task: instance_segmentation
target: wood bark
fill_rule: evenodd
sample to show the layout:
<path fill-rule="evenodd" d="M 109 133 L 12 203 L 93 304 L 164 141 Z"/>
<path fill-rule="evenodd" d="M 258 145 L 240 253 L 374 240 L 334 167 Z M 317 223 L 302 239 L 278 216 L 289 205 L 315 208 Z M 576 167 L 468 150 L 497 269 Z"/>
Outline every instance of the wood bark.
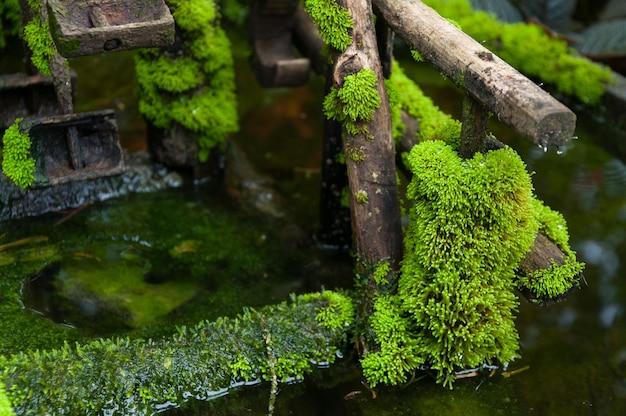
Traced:
<path fill-rule="evenodd" d="M 347 155 L 357 151 L 363 158 L 359 161 L 346 157 L 351 203 L 351 218 L 353 233 L 353 244 L 363 264 L 374 264 L 383 259 L 390 261 L 392 268 L 396 269 L 402 256 L 402 241 L 400 215 L 395 167 L 395 149 L 392 136 L 390 111 L 388 97 L 384 87 L 382 71 L 372 16 L 372 8 L 370 0 L 339 0 L 338 4 L 348 9 L 354 21 L 354 27 L 352 33 L 353 43 L 335 61 L 332 73 L 333 86 L 340 89 L 345 77 L 356 73 L 363 69 L 371 69 L 377 76 L 377 91 L 381 101 L 380 107 L 375 110 L 372 121 L 365 124 L 367 132 L 354 135 L 343 132 L 344 152 Z M 365 195 L 367 200 L 357 198 L 357 194 Z"/>
<path fill-rule="evenodd" d="M 419 0 L 373 0 L 381 15 L 398 36 L 402 38 L 412 48 L 420 52 L 422 56 L 453 81 L 469 91 L 474 97 L 484 104 L 502 121 L 510 125 L 519 133 L 541 147 L 564 145 L 572 137 L 575 127 L 576 117 L 574 113 L 531 81 Z"/>

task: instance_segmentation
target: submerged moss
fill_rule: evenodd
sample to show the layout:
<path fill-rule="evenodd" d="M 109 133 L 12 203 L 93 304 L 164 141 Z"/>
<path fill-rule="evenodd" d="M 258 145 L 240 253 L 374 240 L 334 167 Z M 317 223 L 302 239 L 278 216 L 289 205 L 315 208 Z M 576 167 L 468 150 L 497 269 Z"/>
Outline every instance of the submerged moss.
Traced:
<path fill-rule="evenodd" d="M 29 188 L 34 181 L 35 167 L 35 160 L 30 157 L 31 142 L 29 135 L 20 131 L 19 124 L 23 118 L 17 118 L 14 122 L 5 132 L 3 138 L 2 165 L 2 169 L 5 175 L 18 186 L 22 188 Z"/>
<path fill-rule="evenodd" d="M 174 122 L 194 133 L 200 147 L 198 156 L 201 161 L 206 160 L 211 149 L 222 144 L 230 133 L 237 131 L 238 123 L 234 70 L 230 43 L 225 33 L 218 23 L 220 17 L 214 1 L 187 1 L 173 0 L 168 1 L 179 30 L 177 36 L 181 41 L 181 51 L 175 53 L 165 52 L 160 54 L 155 50 L 146 50 L 136 55 L 136 66 L 139 96 L 139 111 L 158 128 L 170 128 Z"/>
<path fill-rule="evenodd" d="M 267 380 L 275 375 L 283 381 L 293 377 L 300 378 L 310 371 L 316 362 L 333 362 L 345 339 L 345 330 L 351 323 L 352 315 L 349 299 L 338 293 L 326 291 L 321 293 L 293 297 L 291 302 L 254 310 L 249 309 L 235 318 L 222 318 L 212 322 L 202 322 L 191 328 L 181 327 L 176 335 L 163 341 L 119 339 L 103 339 L 72 346 L 68 344 L 54 350 L 25 352 L 9 357 L 0 357 L 3 370 L 1 377 L 12 404 L 20 414 L 44 414 L 50 409 L 63 409 L 68 414 L 89 414 L 116 411 L 126 414 L 151 414 L 158 409 L 182 403 L 190 397 L 209 399 L 221 394 L 242 381 L 260 378 Z M 270 358 L 266 346 L 268 339 L 272 340 Z M 268 363 L 271 359 L 276 364 L 270 369 Z"/>
<path fill-rule="evenodd" d="M 372 121 L 375 110 L 379 108 L 381 104 L 381 100 L 377 90 L 377 78 L 375 73 L 370 69 L 363 69 L 354 74 L 344 77 L 343 85 L 339 88 L 333 88 L 325 98 L 323 104 L 324 115 L 329 119 L 338 121 L 342 123 L 349 134 L 354 135 L 367 132 L 367 127 L 363 124 Z"/>
<path fill-rule="evenodd" d="M 341 52 L 345 51 L 352 42 L 350 31 L 354 27 L 354 22 L 348 10 L 341 6 L 339 6 L 335 0 L 305 0 L 305 9 L 317 26 L 323 39 L 329 45 Z"/>
<path fill-rule="evenodd" d="M 562 92 L 576 97 L 586 104 L 596 105 L 604 92 L 606 84 L 612 82 L 613 76 L 609 69 L 586 59 L 580 55 L 564 41 L 551 37 L 537 25 L 521 23 L 508 24 L 498 21 L 496 17 L 481 11 L 473 11 L 469 0 L 425 0 L 424 2 L 435 9 L 444 17 L 453 19 L 458 22 L 462 30 L 488 47 L 511 65 L 527 75 L 541 78 L 544 82 L 553 84 Z"/>

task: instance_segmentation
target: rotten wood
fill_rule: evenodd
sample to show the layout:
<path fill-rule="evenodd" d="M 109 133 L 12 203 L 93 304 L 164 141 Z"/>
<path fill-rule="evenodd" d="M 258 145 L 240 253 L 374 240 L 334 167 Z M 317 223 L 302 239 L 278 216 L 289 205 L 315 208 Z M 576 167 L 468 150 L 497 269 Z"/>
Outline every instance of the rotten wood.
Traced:
<path fill-rule="evenodd" d="M 402 238 L 395 168 L 395 149 L 392 136 L 390 108 L 383 81 L 383 76 L 372 15 L 372 8 L 370 0 L 339 0 L 338 4 L 348 9 L 351 15 L 355 16 L 352 34 L 353 42 L 345 51 L 336 58 L 332 72 L 333 86 L 340 89 L 345 77 L 366 68 L 372 70 L 377 77 L 377 89 L 382 105 L 375 111 L 371 122 L 364 124 L 368 132 L 355 135 L 351 135 L 344 131 L 344 153 L 348 155 L 356 151 L 363 157 L 359 162 L 346 157 L 351 203 L 351 217 L 353 237 L 353 243 L 362 263 L 372 265 L 383 259 L 390 262 L 392 269 L 397 269 L 402 255 Z M 358 194 L 366 198 L 357 198 Z"/>
<path fill-rule="evenodd" d="M 490 109 L 498 119 L 510 125 L 519 133 L 537 145 L 545 148 L 549 146 L 562 146 L 573 137 L 575 127 L 576 117 L 574 113 L 527 78 L 423 3 L 418 0 L 373 0 L 381 15 L 394 31 L 400 37 L 412 48 L 420 52 L 422 56 L 453 81 L 467 90 Z"/>

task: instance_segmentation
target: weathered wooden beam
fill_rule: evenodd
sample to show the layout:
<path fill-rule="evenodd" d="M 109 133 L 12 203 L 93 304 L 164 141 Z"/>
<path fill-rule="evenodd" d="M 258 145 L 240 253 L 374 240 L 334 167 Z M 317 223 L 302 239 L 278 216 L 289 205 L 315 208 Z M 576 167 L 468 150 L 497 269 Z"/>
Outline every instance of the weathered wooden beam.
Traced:
<path fill-rule="evenodd" d="M 420 52 L 423 57 L 453 81 L 469 91 L 473 96 L 484 104 L 502 121 L 513 127 L 517 132 L 542 148 L 564 145 L 573 135 L 575 127 L 576 117 L 574 113 L 527 78 L 419 0 L 373 0 L 382 16 L 393 30 L 412 48 Z"/>
<path fill-rule="evenodd" d="M 374 264 L 381 260 L 389 260 L 393 269 L 397 268 L 402 257 L 402 237 L 395 167 L 395 148 L 392 136 L 391 119 L 388 97 L 384 86 L 381 62 L 379 56 L 370 0 L 338 0 L 338 4 L 348 9 L 354 20 L 352 35 L 353 42 L 345 51 L 336 58 L 332 73 L 333 87 L 338 88 L 342 87 L 345 77 L 366 69 L 372 70 L 377 78 L 376 92 L 380 98 L 380 107 L 374 111 L 371 121 L 363 124 L 364 132 L 349 135 L 344 128 L 343 141 L 345 155 L 359 153 L 360 158 L 346 157 L 351 203 L 351 214 L 353 238 L 353 244 L 362 262 L 366 264 Z"/>

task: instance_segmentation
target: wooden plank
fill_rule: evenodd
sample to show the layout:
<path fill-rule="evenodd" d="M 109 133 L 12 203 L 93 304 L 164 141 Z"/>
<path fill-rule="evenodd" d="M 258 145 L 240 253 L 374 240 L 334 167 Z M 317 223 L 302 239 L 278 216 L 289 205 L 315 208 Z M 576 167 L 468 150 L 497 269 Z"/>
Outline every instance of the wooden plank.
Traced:
<path fill-rule="evenodd" d="M 454 82 L 466 89 L 477 99 L 486 105 L 498 119 L 510 125 L 520 134 L 544 149 L 550 146 L 562 146 L 573 137 L 576 120 L 574 113 L 527 78 L 419 0 L 372 0 L 391 28 L 412 48 L 420 52 L 423 57 Z"/>

